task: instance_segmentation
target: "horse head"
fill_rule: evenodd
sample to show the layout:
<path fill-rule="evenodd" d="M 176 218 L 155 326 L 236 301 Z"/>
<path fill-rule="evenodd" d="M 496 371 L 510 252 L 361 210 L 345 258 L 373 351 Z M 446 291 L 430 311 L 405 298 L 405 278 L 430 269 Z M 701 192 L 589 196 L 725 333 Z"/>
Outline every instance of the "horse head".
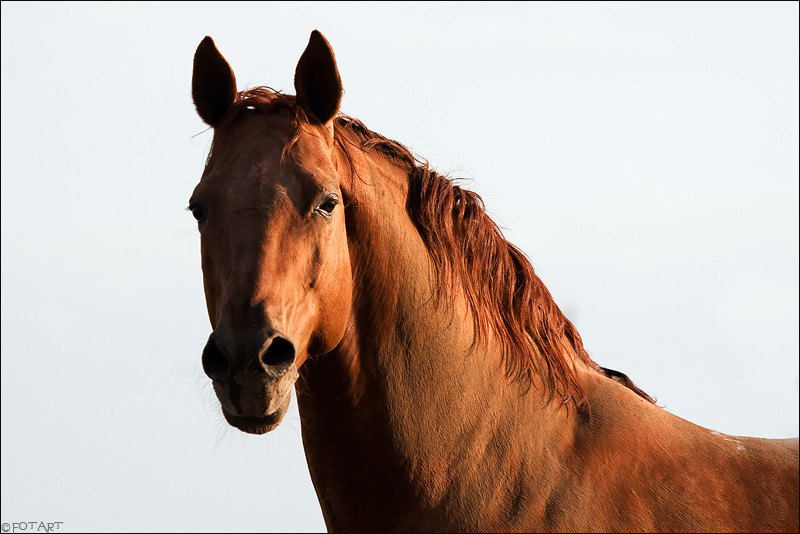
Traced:
<path fill-rule="evenodd" d="M 237 93 L 234 73 L 209 36 L 199 44 L 194 58 L 192 93 L 195 106 L 202 120 L 214 129 L 212 147 L 202 176 L 191 197 L 189 207 L 197 222 L 200 235 L 204 289 L 212 331 L 202 354 L 202 367 L 211 380 L 227 422 L 246 432 L 261 434 L 276 428 L 285 415 L 300 366 L 310 355 L 325 354 L 342 340 L 350 313 L 352 294 L 352 279 L 345 227 L 344 200 L 332 126 L 343 92 L 334 56 L 326 39 L 315 30 L 295 69 L 296 98 L 278 93 L 264 94 L 262 99 L 248 99 Z"/>

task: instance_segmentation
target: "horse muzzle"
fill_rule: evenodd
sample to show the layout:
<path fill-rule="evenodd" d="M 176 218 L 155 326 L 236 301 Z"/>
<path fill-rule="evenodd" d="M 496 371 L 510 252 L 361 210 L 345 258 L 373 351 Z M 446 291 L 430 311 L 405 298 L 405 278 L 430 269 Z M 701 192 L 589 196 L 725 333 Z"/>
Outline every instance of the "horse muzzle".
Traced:
<path fill-rule="evenodd" d="M 211 334 L 202 354 L 203 369 L 212 381 L 215 392 L 220 402 L 223 414 L 228 423 L 246 433 L 263 434 L 277 427 L 288 409 L 291 396 L 291 389 L 298 377 L 294 345 L 284 337 L 274 334 L 260 337 L 266 341 L 258 343 L 239 344 L 242 348 L 237 347 L 234 338 L 216 330 Z"/>

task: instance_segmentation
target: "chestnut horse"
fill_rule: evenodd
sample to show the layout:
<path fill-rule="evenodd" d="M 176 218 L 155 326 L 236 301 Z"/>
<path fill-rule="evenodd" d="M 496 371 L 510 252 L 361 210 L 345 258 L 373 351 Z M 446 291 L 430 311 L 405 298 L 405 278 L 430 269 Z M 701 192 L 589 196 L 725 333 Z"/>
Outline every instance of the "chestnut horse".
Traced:
<path fill-rule="evenodd" d="M 692 424 L 658 407 L 622 373 L 602 368 L 590 359 L 573 324 L 564 316 L 524 255 L 504 238 L 476 195 L 419 162 L 404 146 L 369 130 L 359 121 L 339 113 L 342 86 L 331 46 L 316 30 L 296 65 L 294 97 L 261 86 L 238 93 L 233 72 L 209 36 L 201 41 L 194 58 L 192 94 L 199 117 L 215 131 L 203 176 L 192 194 L 189 208 L 198 222 L 205 294 L 212 331 L 202 355 L 203 370 L 210 378 L 227 422 L 246 433 L 263 434 L 280 425 L 295 387 L 306 458 L 328 530 L 335 531 L 798 531 L 798 441 L 729 436 Z"/>

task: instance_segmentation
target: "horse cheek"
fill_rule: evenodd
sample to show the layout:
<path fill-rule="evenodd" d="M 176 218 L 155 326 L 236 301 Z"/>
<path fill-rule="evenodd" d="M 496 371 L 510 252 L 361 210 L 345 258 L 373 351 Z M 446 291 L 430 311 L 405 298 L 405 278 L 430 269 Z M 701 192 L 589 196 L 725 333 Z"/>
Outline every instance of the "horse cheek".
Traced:
<path fill-rule="evenodd" d="M 317 299 L 317 324 L 308 349 L 313 354 L 324 354 L 334 349 L 340 342 L 344 336 L 348 324 L 352 306 L 352 277 L 348 251 L 345 243 L 340 247 L 336 247 L 335 258 L 331 269 L 322 276 L 314 289 Z"/>
<path fill-rule="evenodd" d="M 218 305 L 218 300 L 219 294 L 214 265 L 209 253 L 203 251 L 201 255 L 203 279 L 203 285 L 208 315 L 212 328 L 216 328 Z"/>

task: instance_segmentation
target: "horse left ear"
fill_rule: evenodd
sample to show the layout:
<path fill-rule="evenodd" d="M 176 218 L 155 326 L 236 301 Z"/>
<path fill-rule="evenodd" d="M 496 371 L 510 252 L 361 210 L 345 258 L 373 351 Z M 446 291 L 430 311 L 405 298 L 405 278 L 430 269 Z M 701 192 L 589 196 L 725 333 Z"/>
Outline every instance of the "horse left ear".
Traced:
<path fill-rule="evenodd" d="M 308 116 L 322 124 L 326 124 L 334 118 L 339 109 L 342 95 L 342 86 L 333 51 L 329 43 L 319 31 L 315 30 L 311 34 L 308 45 L 299 60 L 296 69 L 294 81 L 298 105 L 302 107 Z"/>
<path fill-rule="evenodd" d="M 194 58 L 192 84 L 192 96 L 197 111 L 202 120 L 212 127 L 216 126 L 222 117 L 234 102 L 237 94 L 235 76 L 230 66 L 218 50 L 212 38 L 207 35 L 197 47 Z"/>

